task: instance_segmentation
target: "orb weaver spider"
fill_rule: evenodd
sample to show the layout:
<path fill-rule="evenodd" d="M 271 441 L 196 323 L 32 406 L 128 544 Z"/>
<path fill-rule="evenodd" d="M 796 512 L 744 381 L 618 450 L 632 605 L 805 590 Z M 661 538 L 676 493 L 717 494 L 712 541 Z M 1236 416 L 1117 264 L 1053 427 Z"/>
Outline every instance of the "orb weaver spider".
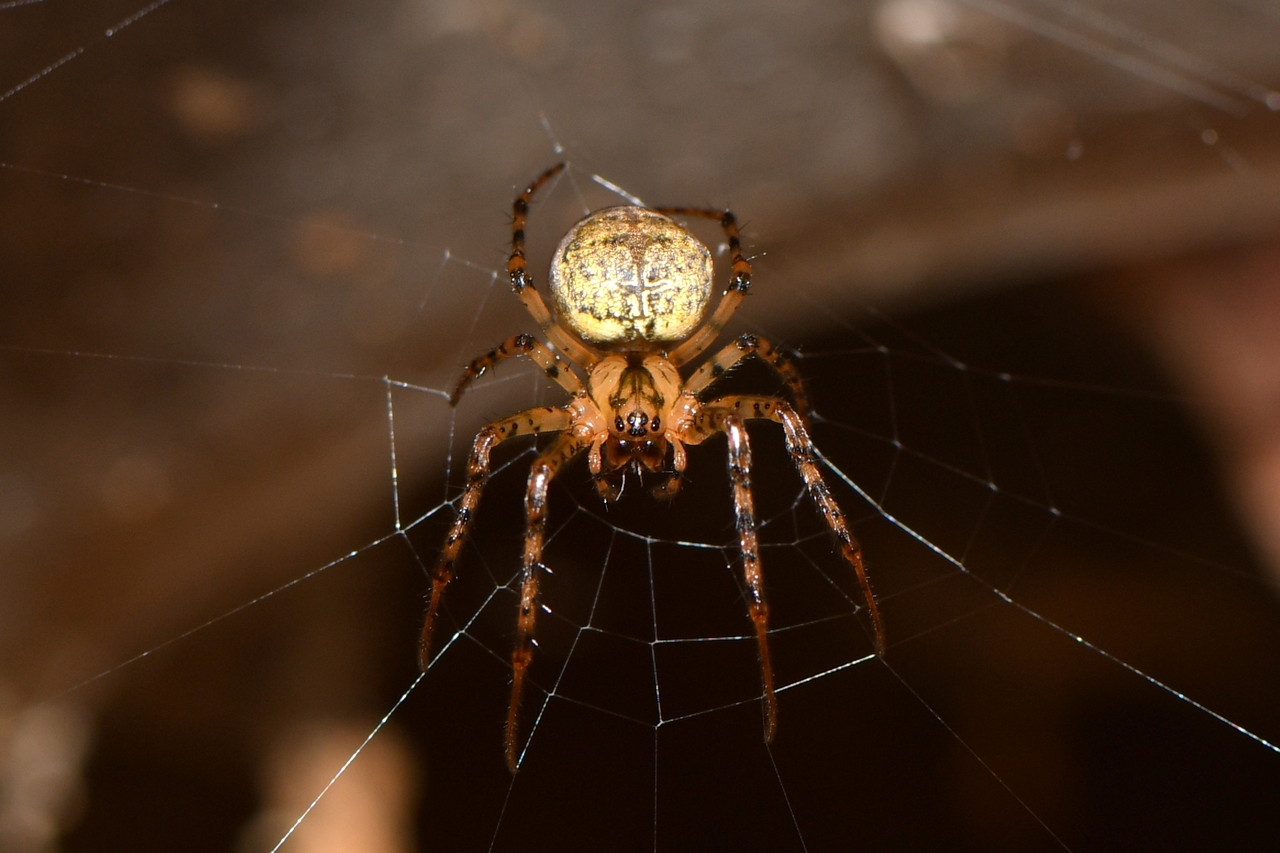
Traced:
<path fill-rule="evenodd" d="M 730 211 L 705 208 L 618 206 L 595 211 L 574 225 L 559 244 L 551 263 L 551 293 L 557 312 L 552 314 L 527 271 L 524 231 L 530 200 L 538 189 L 566 167 L 563 162 L 542 173 L 514 200 L 512 247 L 507 267 L 512 287 L 556 351 L 528 334 L 515 335 L 468 365 L 449 399 L 454 405 L 471 382 L 507 358 L 525 355 L 571 396 L 564 406 L 535 408 L 488 424 L 476 434 L 467 467 L 467 483 L 432 577 L 420 651 L 421 667 L 428 668 L 434 622 L 473 520 L 489 472 L 491 451 L 498 444 L 519 435 L 558 432 L 559 436 L 536 458 L 527 482 L 522 575 L 505 742 L 506 763 L 513 774 L 518 768 L 518 718 L 526 675 L 533 654 L 540 562 L 546 530 L 548 485 L 564 465 L 585 450 L 595 488 L 606 503 L 619 499 L 626 469 L 666 474 L 652 492 L 658 499 L 676 496 L 687 464 L 686 448 L 722 433 L 727 436 L 729 469 L 743 571 L 760 660 L 765 711 L 764 740 L 771 743 L 777 728 L 777 709 L 768 641 L 768 611 L 763 584 L 750 475 L 752 463 L 745 421 L 764 418 L 781 424 L 790 458 L 855 573 L 872 620 L 877 655 L 885 651 L 885 632 L 858 545 L 820 473 L 806 426 L 811 410 L 802 380 L 785 352 L 759 336 L 741 335 L 682 380 L 680 370 L 711 347 L 750 289 L 752 268 L 742 255 L 735 217 Z M 731 395 L 703 401 L 705 391 L 735 365 L 753 355 L 772 367 L 788 387 L 795 405 L 772 395 Z M 731 280 L 710 319 L 702 323 L 710 298 L 713 267 L 709 249 L 673 220 L 674 215 L 716 220 L 726 235 L 732 260 Z"/>

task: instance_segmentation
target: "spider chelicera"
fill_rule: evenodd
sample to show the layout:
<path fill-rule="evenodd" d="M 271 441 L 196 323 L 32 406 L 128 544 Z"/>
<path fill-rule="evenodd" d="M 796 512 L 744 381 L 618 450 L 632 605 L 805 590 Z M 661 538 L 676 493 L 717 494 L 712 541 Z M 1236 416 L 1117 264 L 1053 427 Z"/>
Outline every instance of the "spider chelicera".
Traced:
<path fill-rule="evenodd" d="M 884 653 L 885 632 L 857 543 L 820 473 L 806 425 L 811 410 L 801 378 L 786 353 L 759 336 L 741 335 L 682 380 L 680 370 L 711 347 L 749 290 L 752 267 L 742 255 L 735 217 L 730 211 L 704 208 L 617 206 L 595 211 L 577 223 L 560 242 L 551 265 L 551 293 L 557 310 L 553 316 L 526 270 L 524 230 L 530 201 L 537 189 L 564 169 L 563 162 L 542 173 L 514 202 L 513 236 L 508 271 L 513 288 L 556 351 L 528 334 L 515 335 L 469 364 L 450 397 L 454 405 L 471 382 L 504 359 L 526 355 L 571 396 L 564 406 L 535 408 L 489 424 L 475 436 L 457 514 L 434 569 L 421 646 L 421 664 L 426 670 L 434 621 L 474 517 L 489 471 L 491 449 L 514 436 L 552 432 L 560 434 L 533 462 L 525 499 L 526 521 L 516 642 L 512 657 L 513 682 L 505 735 L 506 761 L 512 774 L 518 765 L 518 718 L 526 674 L 533 654 L 540 562 L 546 529 L 548 485 L 565 463 L 585 451 L 595 486 L 606 503 L 620 497 L 622 477 L 628 468 L 666 475 L 652 491 L 657 498 L 676 495 L 687 463 L 686 447 L 725 433 L 743 571 L 760 659 L 765 710 L 765 741 L 772 741 L 778 722 L 768 641 L 768 609 L 763 586 L 750 475 L 751 456 L 745 420 L 766 419 L 782 424 L 788 453 L 855 573 L 872 620 L 877 654 Z M 772 367 L 787 385 L 795 404 L 774 396 L 733 395 L 704 400 L 707 389 L 733 366 L 753 355 Z M 710 319 L 702 321 L 710 300 L 713 268 L 709 250 L 674 220 L 673 216 L 715 219 L 725 232 L 732 259 L 731 280 Z"/>

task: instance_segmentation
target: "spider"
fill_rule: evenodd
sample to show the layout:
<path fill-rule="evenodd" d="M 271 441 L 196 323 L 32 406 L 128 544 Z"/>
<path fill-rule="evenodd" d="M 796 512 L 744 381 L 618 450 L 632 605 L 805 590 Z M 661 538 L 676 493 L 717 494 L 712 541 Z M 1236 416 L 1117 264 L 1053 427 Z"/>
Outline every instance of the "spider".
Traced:
<path fill-rule="evenodd" d="M 884 654 L 885 632 L 857 543 L 820 473 L 806 425 L 811 412 L 802 379 L 786 353 L 761 337 L 742 334 L 683 379 L 680 371 L 711 347 L 750 289 L 752 267 L 742 254 L 735 218 L 731 211 L 706 208 L 618 206 L 592 212 L 570 229 L 555 251 L 550 272 L 554 316 L 526 270 L 524 227 L 534 192 L 566 167 L 563 162 L 542 173 L 514 201 L 512 245 L 507 267 L 513 289 L 542 330 L 552 347 L 527 334 L 515 335 L 468 365 L 449 399 L 454 405 L 471 382 L 507 358 L 523 356 L 533 361 L 571 396 L 566 405 L 534 408 L 486 425 L 474 439 L 457 514 L 433 571 L 419 657 L 424 672 L 428 666 L 434 622 L 477 510 L 495 446 L 516 436 L 552 432 L 560 434 L 533 462 L 525 498 L 526 528 L 510 701 L 505 732 L 505 760 L 513 775 L 518 767 L 518 719 L 526 675 L 533 654 L 541 553 L 545 539 L 548 485 L 564 465 L 585 450 L 594 485 L 604 502 L 617 501 L 627 469 L 664 475 L 652 494 L 660 499 L 676 496 L 687 464 L 686 448 L 723 433 L 728 439 L 728 463 L 748 604 L 759 653 L 765 710 L 764 739 L 771 743 L 777 728 L 777 709 L 768 641 L 768 615 L 757 538 L 746 420 L 767 418 L 782 425 L 789 455 L 857 578 L 873 623 L 876 654 Z M 772 367 L 788 387 L 795 404 L 774 396 L 734 395 L 704 400 L 709 387 L 734 366 L 753 355 Z M 715 220 L 725 232 L 732 259 L 731 279 L 709 320 L 702 322 L 710 301 L 713 267 L 709 250 L 672 218 L 679 216 Z"/>

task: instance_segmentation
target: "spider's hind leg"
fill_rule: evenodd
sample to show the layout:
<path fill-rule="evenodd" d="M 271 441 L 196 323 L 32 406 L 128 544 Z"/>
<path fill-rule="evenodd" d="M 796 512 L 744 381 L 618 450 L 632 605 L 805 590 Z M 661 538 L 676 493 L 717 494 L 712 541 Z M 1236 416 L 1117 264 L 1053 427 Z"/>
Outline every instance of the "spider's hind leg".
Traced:
<path fill-rule="evenodd" d="M 729 410 L 739 417 L 746 419 L 768 419 L 782 424 L 786 438 L 786 446 L 794 465 L 804 481 L 812 501 L 839 543 L 843 557 L 853 568 L 873 624 L 876 655 L 883 655 L 886 648 L 886 631 L 866 570 L 860 545 L 848 528 L 844 514 L 832 495 L 819 470 L 814 446 L 801 417 L 788 403 L 778 398 L 753 395 L 736 395 L 719 399 L 707 407 L 719 410 Z"/>
<path fill-rule="evenodd" d="M 681 207 L 658 207 L 654 211 L 670 216 L 693 216 L 717 221 L 725 233 L 731 256 L 732 276 L 720 301 L 712 315 L 701 327 L 670 352 L 669 359 L 677 367 L 690 362 L 711 346 L 740 305 L 750 287 L 752 271 L 751 264 L 742 256 L 739 232 L 734 214 L 730 211 L 711 208 Z"/>
<path fill-rule="evenodd" d="M 435 619 L 447 586 L 453 578 L 455 566 L 466 540 L 489 473 L 491 451 L 497 444 L 518 435 L 566 429 L 570 423 L 570 415 L 565 409 L 547 407 L 534 409 L 491 423 L 480 430 L 475 437 L 467 469 L 467 483 L 458 505 L 457 514 L 442 549 L 440 557 L 431 574 L 432 585 L 424 622 L 419 656 L 420 668 L 425 672 L 430 664 L 431 642 Z"/>
<path fill-rule="evenodd" d="M 765 709 L 765 742 L 772 742 L 776 732 L 778 710 L 767 634 L 769 611 L 765 597 L 760 559 L 754 501 L 750 480 L 752 458 L 744 418 L 730 407 L 720 409 L 718 401 L 704 410 L 714 431 L 724 433 L 728 440 L 728 463 L 743 569 L 748 595 L 748 611 L 754 626 L 760 660 Z"/>

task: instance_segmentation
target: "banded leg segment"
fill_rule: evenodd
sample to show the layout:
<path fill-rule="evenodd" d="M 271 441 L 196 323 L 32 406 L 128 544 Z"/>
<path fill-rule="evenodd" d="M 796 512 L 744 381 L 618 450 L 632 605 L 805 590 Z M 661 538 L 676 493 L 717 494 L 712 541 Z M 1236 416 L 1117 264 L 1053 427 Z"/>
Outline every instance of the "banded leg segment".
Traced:
<path fill-rule="evenodd" d="M 716 430 L 725 433 L 728 441 L 728 462 L 744 576 L 748 592 L 748 611 L 754 626 L 761 665 L 762 683 L 766 707 L 765 742 L 772 742 L 777 729 L 777 706 L 771 660 L 767 636 L 769 611 L 765 596 L 759 553 L 756 517 L 750 479 L 752 461 L 749 441 L 743 418 L 731 409 L 708 411 Z"/>
<path fill-rule="evenodd" d="M 697 394 L 713 383 L 740 362 L 754 355 L 774 369 L 787 385 L 795 402 L 795 407 L 804 421 L 808 421 L 812 411 L 804 384 L 788 352 L 777 347 L 770 340 L 749 334 L 744 334 L 722 349 L 711 359 L 699 367 L 692 375 L 685 386 L 687 391 Z"/>
<path fill-rule="evenodd" d="M 468 365 L 450 396 L 450 404 L 455 405 L 470 383 L 501 362 L 509 358 L 523 355 L 528 357 L 540 366 L 547 375 L 572 395 L 583 392 L 584 388 L 578 376 L 569 368 L 568 364 L 535 338 L 527 334 L 520 334 L 511 337 L 495 348 L 475 359 Z"/>
<path fill-rule="evenodd" d="M 719 399 L 707 405 L 708 412 L 731 412 L 744 419 L 769 419 L 782 424 L 786 438 L 786 447 L 797 470 L 803 479 L 811 498 L 838 541 L 844 558 L 853 568 L 873 623 L 876 655 L 884 655 L 886 647 L 886 632 L 865 568 L 860 545 L 848 529 L 843 512 L 835 501 L 818 468 L 814 446 L 801 417 L 787 402 L 776 398 L 752 395 L 738 395 Z"/>
<path fill-rule="evenodd" d="M 513 289 L 553 345 L 570 359 L 585 368 L 590 368 L 600 360 L 600 355 L 594 350 L 564 331 L 555 321 L 528 273 L 525 255 L 525 227 L 531 198 L 540 187 L 563 170 L 567 164 L 560 163 L 541 174 L 513 202 L 512 247 L 508 262 L 508 272 Z"/>
<path fill-rule="evenodd" d="M 534 409 L 490 424 L 481 429 L 474 440 L 468 464 L 468 479 L 453 523 L 438 561 L 432 572 L 432 588 L 424 621 L 419 659 L 421 669 L 425 672 L 430 662 L 431 641 L 434 622 L 446 587 L 453 578 L 457 560 L 465 543 L 489 473 L 492 448 L 513 436 L 549 431 L 564 430 L 570 425 L 571 416 L 563 409 L 547 407 Z"/>
<path fill-rule="evenodd" d="M 723 296 L 709 320 L 669 354 L 669 360 L 678 367 L 695 359 L 714 342 L 739 306 L 750 287 L 752 271 L 751 264 L 743 257 L 735 215 L 730 211 L 711 208 L 677 207 L 660 207 L 653 210 L 668 216 L 693 216 L 717 221 L 725 232 L 732 258 L 732 271 L 730 281 Z"/>
<path fill-rule="evenodd" d="M 571 434 L 563 434 L 534 463 L 528 481 L 525 504 L 527 522 L 522 561 L 522 582 L 517 623 L 517 638 L 512 657 L 513 682 L 505 738 L 505 752 L 509 771 L 514 774 L 518 766 L 519 751 L 518 732 L 519 714 L 526 673 L 533 654 L 533 636 L 536 623 L 539 568 L 545 538 L 548 487 L 562 466 L 587 446 L 582 439 Z"/>

